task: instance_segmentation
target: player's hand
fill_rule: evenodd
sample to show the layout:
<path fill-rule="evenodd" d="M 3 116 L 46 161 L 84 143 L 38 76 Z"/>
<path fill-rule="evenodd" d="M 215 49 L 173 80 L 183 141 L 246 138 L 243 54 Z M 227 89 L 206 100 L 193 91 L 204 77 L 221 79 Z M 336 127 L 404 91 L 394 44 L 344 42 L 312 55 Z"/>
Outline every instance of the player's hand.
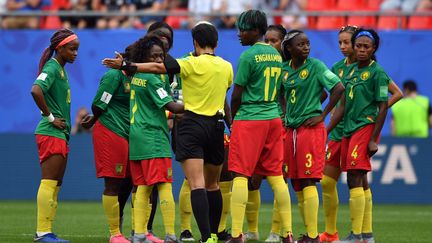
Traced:
<path fill-rule="evenodd" d="M 110 68 L 116 69 L 120 69 L 122 67 L 123 63 L 123 58 L 121 54 L 117 52 L 115 52 L 116 58 L 105 58 L 102 60 L 102 64 L 107 67 Z"/>
<path fill-rule="evenodd" d="M 56 128 L 60 130 L 62 130 L 66 128 L 66 120 L 63 118 L 59 118 L 55 117 L 54 122 L 53 120 L 52 125 Z"/>
<path fill-rule="evenodd" d="M 93 115 L 89 114 L 90 115 L 87 115 L 82 119 L 80 123 L 83 128 L 88 129 L 89 129 L 95 124 L 96 120 Z"/>
<path fill-rule="evenodd" d="M 324 119 L 325 118 L 321 115 L 317 115 L 319 116 L 312 117 L 306 120 L 303 124 L 304 126 L 309 127 L 314 126 L 323 121 Z"/>
<path fill-rule="evenodd" d="M 378 147 L 376 142 L 374 141 L 370 141 L 368 145 L 368 153 L 369 157 L 371 157 L 378 151 Z"/>

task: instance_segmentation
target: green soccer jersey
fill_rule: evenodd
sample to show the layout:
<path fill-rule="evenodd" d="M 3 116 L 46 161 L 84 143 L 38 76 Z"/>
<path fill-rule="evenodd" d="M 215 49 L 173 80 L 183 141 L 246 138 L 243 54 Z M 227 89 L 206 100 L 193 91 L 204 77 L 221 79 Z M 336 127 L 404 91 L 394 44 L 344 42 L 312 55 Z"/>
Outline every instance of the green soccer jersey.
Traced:
<path fill-rule="evenodd" d="M 130 78 L 125 75 L 123 71 L 111 69 L 105 73 L 101 80 L 100 84 L 92 104 L 96 106 L 104 111 L 98 119 L 104 126 L 118 135 L 128 140 L 129 128 L 129 114 L 130 92 Z"/>
<path fill-rule="evenodd" d="M 347 65 L 346 62 L 347 58 L 344 58 L 332 66 L 331 71 L 336 74 L 340 78 L 343 83 L 344 81 L 344 77 L 347 76 L 354 66 L 356 64 L 351 64 Z M 329 135 L 329 139 L 335 141 L 341 141 L 343 136 L 343 130 L 344 126 L 343 117 L 341 120 Z M 340 105 L 339 101 L 335 107 L 336 108 Z"/>
<path fill-rule="evenodd" d="M 242 86 L 244 88 L 241 99 L 241 103 L 234 120 L 269 120 L 279 117 L 277 99 L 277 95 L 281 84 L 280 80 L 282 69 L 282 58 L 276 49 L 269 45 L 264 43 L 258 42 L 242 53 L 239 60 L 237 74 L 235 80 L 235 84 Z"/>
<path fill-rule="evenodd" d="M 48 121 L 47 117 L 42 117 L 35 131 L 35 134 L 53 136 L 68 141 L 69 139 L 71 129 L 70 110 L 71 97 L 70 92 L 70 87 L 67 74 L 62 66 L 52 57 L 44 66 L 40 74 L 34 83 L 34 85 L 38 85 L 42 89 L 46 103 L 51 113 L 58 118 L 65 118 L 66 126 L 62 131 L 56 128 Z"/>
<path fill-rule="evenodd" d="M 169 134 L 164 106 L 174 100 L 165 89 L 168 80 L 162 80 L 161 75 L 142 73 L 137 73 L 133 78 L 131 82 L 130 107 L 130 121 L 129 144 L 129 154 L 130 160 L 141 160 L 155 158 L 171 158 L 171 149 L 169 139 Z"/>
<path fill-rule="evenodd" d="M 345 93 L 346 101 L 344 115 L 344 137 L 349 137 L 357 130 L 365 125 L 375 123 L 378 112 L 378 102 L 388 101 L 388 86 L 390 79 L 381 66 L 374 61 L 373 60 L 369 66 L 359 69 L 357 65 L 355 65 L 349 75 L 345 79 L 346 88 Z"/>
<path fill-rule="evenodd" d="M 305 120 L 312 117 L 320 115 L 322 113 L 321 96 L 324 88 L 330 92 L 336 84 L 340 82 L 340 79 L 332 72 L 319 60 L 312 58 L 307 58 L 302 66 L 301 66 L 296 70 L 292 69 L 290 63 L 283 68 L 288 74 L 284 74 L 283 84 L 287 101 L 287 106 L 285 120 L 286 127 L 296 128 L 302 125 Z"/>

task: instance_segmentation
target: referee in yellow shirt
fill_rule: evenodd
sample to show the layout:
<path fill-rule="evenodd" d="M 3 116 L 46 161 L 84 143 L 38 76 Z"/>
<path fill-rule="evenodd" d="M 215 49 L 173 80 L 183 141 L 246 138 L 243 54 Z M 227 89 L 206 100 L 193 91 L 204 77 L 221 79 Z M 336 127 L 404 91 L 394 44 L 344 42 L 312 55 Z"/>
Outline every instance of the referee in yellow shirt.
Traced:
<path fill-rule="evenodd" d="M 230 63 L 215 55 L 215 50 L 218 40 L 218 34 L 216 28 L 208 22 L 199 22 L 192 30 L 193 42 L 196 56 L 190 56 L 180 59 L 166 59 L 163 64 L 155 63 L 133 63 L 125 62 L 119 54 L 116 59 L 104 59 L 103 64 L 108 67 L 139 72 L 180 74 L 182 81 L 183 95 L 186 113 L 178 124 L 178 130 L 176 144 L 176 159 L 181 162 L 184 173 L 190 185 L 192 209 L 201 234 L 201 242 L 217 242 L 217 234 L 222 208 L 222 198 L 218 183 L 224 156 L 224 133 L 223 112 L 228 88 L 232 85 L 233 77 L 233 69 Z"/>

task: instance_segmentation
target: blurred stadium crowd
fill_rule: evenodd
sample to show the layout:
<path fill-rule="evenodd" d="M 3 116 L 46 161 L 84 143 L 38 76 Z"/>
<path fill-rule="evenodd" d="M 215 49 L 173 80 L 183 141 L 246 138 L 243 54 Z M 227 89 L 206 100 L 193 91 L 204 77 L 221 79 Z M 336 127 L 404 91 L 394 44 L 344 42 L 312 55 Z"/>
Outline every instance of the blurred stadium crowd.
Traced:
<path fill-rule="evenodd" d="M 264 11 L 269 15 L 268 24 L 281 24 L 287 28 L 327 30 L 325 29 L 337 29 L 347 24 L 383 29 L 432 29 L 432 0 L 0 0 L 0 23 L 2 29 L 55 29 L 63 27 L 82 29 L 90 28 L 94 29 L 141 28 L 147 28 L 152 22 L 163 20 L 176 29 L 189 28 L 198 21 L 203 20 L 211 21 L 220 29 L 227 29 L 234 28 L 236 16 L 243 11 L 249 9 L 259 9 Z"/>

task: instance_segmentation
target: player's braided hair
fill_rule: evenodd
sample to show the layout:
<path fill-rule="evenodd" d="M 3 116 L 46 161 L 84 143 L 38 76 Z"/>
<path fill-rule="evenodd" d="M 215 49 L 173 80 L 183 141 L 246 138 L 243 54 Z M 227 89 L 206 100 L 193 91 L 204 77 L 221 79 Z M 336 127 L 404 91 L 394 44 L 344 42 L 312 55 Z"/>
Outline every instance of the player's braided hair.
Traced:
<path fill-rule="evenodd" d="M 281 25 L 279 24 L 277 25 L 272 25 L 268 26 L 267 31 L 271 31 L 270 30 L 278 32 L 279 34 L 280 39 L 281 39 L 282 41 L 285 36 L 287 32 L 285 28 Z"/>
<path fill-rule="evenodd" d="M 71 30 L 65 28 L 59 30 L 54 33 L 50 40 L 50 44 L 43 52 L 39 62 L 38 74 L 40 74 L 45 63 L 51 58 L 54 53 L 55 49 L 60 42 L 69 36 L 76 34 Z"/>
<path fill-rule="evenodd" d="M 282 48 L 282 52 L 285 59 L 286 60 L 290 60 L 292 57 L 289 51 L 288 50 L 287 45 L 289 45 L 293 39 L 304 32 L 300 30 L 290 30 L 285 36 L 281 44 Z"/>
<path fill-rule="evenodd" d="M 259 32 L 261 36 L 264 35 L 267 30 L 267 18 L 265 13 L 259 10 L 247 10 L 249 11 L 242 12 L 238 18 L 236 22 L 236 26 L 241 30 L 251 30 L 258 29 Z"/>

